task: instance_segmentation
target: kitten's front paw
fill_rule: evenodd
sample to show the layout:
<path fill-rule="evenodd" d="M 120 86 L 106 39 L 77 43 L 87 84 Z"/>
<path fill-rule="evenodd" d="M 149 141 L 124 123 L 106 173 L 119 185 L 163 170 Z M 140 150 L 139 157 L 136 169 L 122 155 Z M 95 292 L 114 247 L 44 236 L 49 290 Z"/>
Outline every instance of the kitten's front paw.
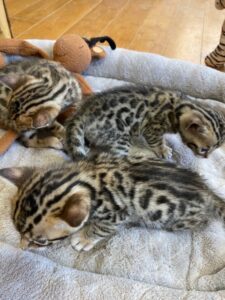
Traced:
<path fill-rule="evenodd" d="M 172 158 L 172 154 L 173 154 L 172 150 L 169 146 L 165 145 L 160 145 L 162 146 L 156 147 L 151 149 L 156 156 L 157 157 L 161 159 L 170 159 Z"/>
<path fill-rule="evenodd" d="M 173 153 L 172 149 L 168 146 L 167 145 L 163 145 L 162 148 L 161 153 L 162 151 L 162 157 L 165 159 L 171 159 L 173 154 Z"/>
<path fill-rule="evenodd" d="M 51 148 L 59 150 L 63 150 L 63 145 L 61 141 L 58 138 L 50 136 L 51 137 L 43 138 L 38 138 L 37 136 L 33 137 L 35 138 L 23 137 L 19 139 L 22 144 L 24 147 L 35 148 Z"/>
<path fill-rule="evenodd" d="M 54 133 L 54 136 L 60 140 L 62 142 L 64 142 L 66 133 L 64 132 L 66 132 L 64 127 L 63 129 L 62 127 L 62 130 L 58 131 L 60 132 Z"/>
<path fill-rule="evenodd" d="M 80 231 L 72 236 L 71 241 L 71 245 L 74 250 L 79 251 L 88 251 L 92 249 L 101 239 L 100 237 L 92 237 L 90 238 L 86 236 L 85 235 L 82 231 Z"/>
<path fill-rule="evenodd" d="M 50 137 L 46 143 L 48 144 L 46 145 L 47 147 L 59 150 L 63 150 L 63 146 L 64 147 L 62 142 L 56 137 Z"/>

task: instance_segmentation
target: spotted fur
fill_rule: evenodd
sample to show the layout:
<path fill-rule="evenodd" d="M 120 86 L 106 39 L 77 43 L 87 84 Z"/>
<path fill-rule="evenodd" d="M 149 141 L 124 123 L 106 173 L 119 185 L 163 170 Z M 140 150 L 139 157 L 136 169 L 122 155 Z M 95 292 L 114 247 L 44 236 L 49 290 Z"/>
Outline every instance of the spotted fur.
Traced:
<path fill-rule="evenodd" d="M 32 60 L 25 60 L 10 64 L 0 70 L 0 125 L 7 129 L 11 128 L 17 132 L 22 133 L 29 131 L 30 132 L 23 137 L 22 141 L 28 146 L 34 147 L 51 146 L 55 148 L 62 147 L 61 140 L 64 133 L 64 128 L 55 120 L 59 113 L 72 104 L 76 104 L 81 98 L 81 90 L 75 78 L 60 64 L 42 59 L 34 59 Z M 37 133 L 39 129 L 48 127 L 52 136 L 39 139 Z"/>
<path fill-rule="evenodd" d="M 186 144 L 197 154 L 206 157 L 216 148 L 224 142 L 225 136 L 224 116 L 221 112 L 213 110 L 205 105 L 196 102 L 179 92 L 170 91 L 149 87 L 137 87 L 129 86 L 110 90 L 91 96 L 86 101 L 82 103 L 80 108 L 67 125 L 66 130 L 66 146 L 69 154 L 75 160 L 80 157 L 84 157 L 88 155 L 89 147 L 103 147 L 109 150 L 115 154 L 123 155 L 127 154 L 134 138 L 142 135 L 145 139 L 149 148 L 159 157 L 168 157 L 170 150 L 163 144 L 163 133 L 179 133 Z"/>
<path fill-rule="evenodd" d="M 72 164 L 66 164 L 57 168 L 42 170 L 34 170 L 27 168 L 1 169 L 0 174 L 15 183 L 20 188 L 14 200 L 13 219 L 15 226 L 21 235 L 23 247 L 28 246 L 45 246 L 72 235 L 72 246 L 78 250 L 90 250 L 97 242 L 110 236 L 116 232 L 120 225 L 131 222 L 140 223 L 160 229 L 173 230 L 194 229 L 206 224 L 213 218 L 220 218 L 225 222 L 225 203 L 208 189 L 199 175 L 189 170 L 178 167 L 174 164 L 165 161 L 153 159 L 141 156 L 122 158 L 118 158 L 103 154 L 98 157 Z"/>

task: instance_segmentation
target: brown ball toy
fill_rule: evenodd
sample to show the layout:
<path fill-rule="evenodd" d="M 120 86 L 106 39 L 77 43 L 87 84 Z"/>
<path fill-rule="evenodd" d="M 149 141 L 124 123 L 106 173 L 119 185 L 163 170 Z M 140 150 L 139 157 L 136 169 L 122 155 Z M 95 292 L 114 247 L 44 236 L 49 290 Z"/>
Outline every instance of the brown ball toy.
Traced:
<path fill-rule="evenodd" d="M 85 41 L 85 40 L 80 37 L 79 35 L 73 34 L 70 34 L 63 36 L 56 41 L 53 48 L 53 58 L 54 60 L 59 62 L 67 69 L 72 72 L 78 73 L 82 73 L 83 71 L 87 69 L 91 62 L 92 58 L 91 52 L 89 47 Z"/>

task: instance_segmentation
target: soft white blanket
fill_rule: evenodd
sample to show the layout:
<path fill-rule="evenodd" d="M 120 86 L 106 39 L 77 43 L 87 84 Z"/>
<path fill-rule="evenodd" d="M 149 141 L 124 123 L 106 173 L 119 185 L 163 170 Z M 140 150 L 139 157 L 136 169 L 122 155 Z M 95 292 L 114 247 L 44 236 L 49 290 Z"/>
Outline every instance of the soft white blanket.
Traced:
<path fill-rule="evenodd" d="M 164 299 L 168 300 L 191 299 L 225 299 L 225 231 L 221 222 L 215 221 L 204 230 L 193 233 L 187 232 L 174 233 L 138 228 L 124 228 L 107 243 L 87 253 L 78 253 L 73 251 L 68 241 L 50 247 L 45 250 L 23 251 L 18 248 L 19 236 L 13 226 L 10 216 L 10 200 L 17 190 L 8 182 L 0 177 L 0 268 L 1 272 L 0 281 L 0 299 L 70 299 L 122 299 L 126 300 L 139 299 Z M 139 82 L 172 88 L 179 89 L 193 96 L 218 99 L 225 99 L 225 75 L 205 67 L 150 54 L 134 52 L 120 49 L 113 52 L 109 51 L 107 58 L 103 61 L 92 64 L 86 73 L 87 78 L 94 90 L 100 90 L 127 82 Z M 225 199 L 225 153 L 222 148 L 217 150 L 207 159 L 196 158 L 189 149 L 182 144 L 178 136 L 172 135 L 167 137 L 168 141 L 174 149 L 174 158 L 184 165 L 195 170 L 205 178 L 210 186 Z M 60 162 L 66 158 L 62 153 L 52 150 L 42 150 L 26 149 L 15 143 L 7 153 L 0 158 L 0 167 L 31 165 L 38 166 Z M 45 42 L 44 47 L 51 49 L 51 42 Z M 33 43 L 43 44 L 40 40 Z"/>

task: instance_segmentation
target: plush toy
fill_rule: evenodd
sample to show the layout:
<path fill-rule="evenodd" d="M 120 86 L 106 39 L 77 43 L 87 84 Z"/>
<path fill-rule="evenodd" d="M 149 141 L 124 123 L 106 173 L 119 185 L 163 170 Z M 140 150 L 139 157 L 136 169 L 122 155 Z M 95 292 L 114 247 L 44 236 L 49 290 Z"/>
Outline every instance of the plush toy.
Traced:
<path fill-rule="evenodd" d="M 53 49 L 53 57 L 54 61 L 58 61 L 67 69 L 72 72 L 80 73 L 86 70 L 90 63 L 92 59 L 99 59 L 104 58 L 106 54 L 104 50 L 100 47 L 95 44 L 99 42 L 103 43 L 103 42 L 107 41 L 113 51 L 116 47 L 115 43 L 109 36 L 98 37 L 89 39 L 85 38 L 81 38 L 80 36 L 74 34 L 70 34 L 60 37 L 55 43 Z"/>
<path fill-rule="evenodd" d="M 76 73 L 80 73 L 86 70 L 90 63 L 92 59 L 103 59 L 106 55 L 104 49 L 95 45 L 98 43 L 108 42 L 112 50 L 116 49 L 116 44 L 110 37 L 106 36 L 100 37 L 96 37 L 89 39 L 80 37 L 79 35 L 73 34 L 69 34 L 63 36 L 56 40 L 53 46 L 53 57 L 50 57 L 49 54 L 40 48 L 35 46 L 27 41 L 22 40 L 18 39 L 4 39 L 0 40 L 0 68 L 11 62 L 27 57 L 34 56 L 47 59 L 52 59 L 59 62 L 67 69 L 72 72 Z"/>
<path fill-rule="evenodd" d="M 106 55 L 104 49 L 95 45 L 99 42 L 108 42 L 113 51 L 116 47 L 115 42 L 108 36 L 90 38 L 82 38 L 78 35 L 72 34 L 60 37 L 54 44 L 53 49 L 53 56 L 52 58 L 43 50 L 26 41 L 17 39 L 6 39 L 0 40 L 0 68 L 4 67 L 7 64 L 16 60 L 26 59 L 32 56 L 48 59 L 52 59 L 62 64 L 67 69 L 72 72 L 73 72 L 81 87 L 83 94 L 87 95 L 92 93 L 92 90 L 84 78 L 79 74 L 86 70 L 91 62 L 92 59 L 103 59 Z M 0 154 L 4 153 L 19 136 L 12 130 L 8 130 L 0 139 Z M 58 120 L 62 123 L 73 113 L 75 108 L 71 107 L 65 112 L 59 116 Z"/>

